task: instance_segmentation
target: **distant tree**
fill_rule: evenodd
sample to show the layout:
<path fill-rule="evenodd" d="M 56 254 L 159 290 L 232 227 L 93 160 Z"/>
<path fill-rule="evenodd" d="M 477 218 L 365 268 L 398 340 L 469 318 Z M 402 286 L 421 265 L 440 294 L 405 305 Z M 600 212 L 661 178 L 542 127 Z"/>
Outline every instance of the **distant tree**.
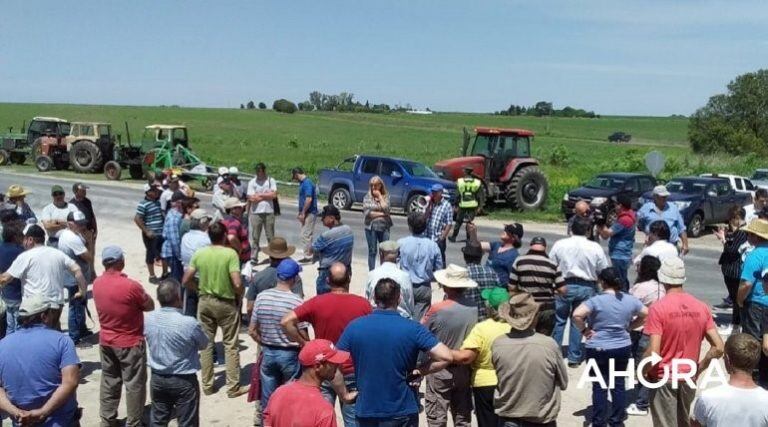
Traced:
<path fill-rule="evenodd" d="M 240 105 L 240 109 L 245 109 L 245 108 L 244 104 L 241 103 Z"/>
<path fill-rule="evenodd" d="M 253 101 L 252 100 L 247 103 L 247 109 L 254 109 L 255 107 L 255 105 Z"/>
<path fill-rule="evenodd" d="M 299 102 L 298 107 L 299 111 L 312 111 L 314 110 L 314 106 L 312 105 L 310 101 Z"/>
<path fill-rule="evenodd" d="M 533 115 L 538 116 L 551 116 L 553 113 L 553 104 L 550 102 L 540 101 L 535 104 L 533 108 Z"/>
<path fill-rule="evenodd" d="M 266 104 L 263 102 L 259 102 L 258 107 L 259 109 L 263 109 L 262 110 L 267 108 Z"/>
<path fill-rule="evenodd" d="M 297 106 L 292 102 L 285 99 L 279 99 L 273 102 L 273 110 L 280 112 L 285 113 L 291 114 L 297 111 Z"/>

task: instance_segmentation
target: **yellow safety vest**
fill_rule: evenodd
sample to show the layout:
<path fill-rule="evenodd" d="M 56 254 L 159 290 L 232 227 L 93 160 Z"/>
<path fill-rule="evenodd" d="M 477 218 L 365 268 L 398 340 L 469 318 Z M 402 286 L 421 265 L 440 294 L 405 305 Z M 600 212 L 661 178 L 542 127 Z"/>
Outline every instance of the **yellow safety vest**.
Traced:
<path fill-rule="evenodd" d="M 474 208 L 478 207 L 478 203 L 476 195 L 481 186 L 480 180 L 473 178 L 466 178 L 462 177 L 457 180 L 457 188 L 460 198 L 459 205 L 458 203 L 459 208 Z"/>

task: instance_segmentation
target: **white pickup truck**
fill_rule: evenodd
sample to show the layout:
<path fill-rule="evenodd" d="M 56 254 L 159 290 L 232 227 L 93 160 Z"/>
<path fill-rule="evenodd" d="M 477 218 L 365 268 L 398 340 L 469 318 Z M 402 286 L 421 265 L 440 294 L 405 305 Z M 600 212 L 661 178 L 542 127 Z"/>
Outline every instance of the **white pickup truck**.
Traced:
<path fill-rule="evenodd" d="M 732 188 L 738 193 L 746 193 L 751 195 L 754 200 L 755 191 L 758 187 L 754 185 L 750 179 L 745 177 L 735 175 L 725 174 L 701 174 L 700 177 L 717 177 L 724 178 L 728 179 L 730 183 Z"/>

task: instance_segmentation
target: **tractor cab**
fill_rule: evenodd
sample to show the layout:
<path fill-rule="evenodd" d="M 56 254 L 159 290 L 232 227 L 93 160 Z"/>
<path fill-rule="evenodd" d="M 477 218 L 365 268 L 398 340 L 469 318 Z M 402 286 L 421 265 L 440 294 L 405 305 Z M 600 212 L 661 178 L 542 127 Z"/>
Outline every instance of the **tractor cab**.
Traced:
<path fill-rule="evenodd" d="M 48 117 L 34 117 L 28 126 L 27 137 L 28 144 L 32 145 L 37 139 L 44 136 L 56 138 L 58 140 L 69 135 L 71 131 L 71 126 L 69 122 L 60 118 Z"/>
<path fill-rule="evenodd" d="M 156 148 L 160 148 L 164 145 L 170 149 L 180 146 L 188 148 L 187 127 L 180 125 L 150 125 L 145 128 L 142 137 L 142 149 L 146 152 Z"/>
<path fill-rule="evenodd" d="M 496 181 L 501 178 L 511 160 L 521 158 L 531 158 L 530 144 L 533 133 L 527 130 L 515 129 L 477 128 L 475 138 L 470 147 L 465 146 L 463 156 L 480 156 L 484 158 L 484 176 L 491 181 Z"/>
<path fill-rule="evenodd" d="M 71 126 L 70 139 L 75 140 L 86 139 L 98 144 L 105 144 L 114 143 L 115 138 L 113 136 L 110 123 L 82 122 L 72 122 Z"/>

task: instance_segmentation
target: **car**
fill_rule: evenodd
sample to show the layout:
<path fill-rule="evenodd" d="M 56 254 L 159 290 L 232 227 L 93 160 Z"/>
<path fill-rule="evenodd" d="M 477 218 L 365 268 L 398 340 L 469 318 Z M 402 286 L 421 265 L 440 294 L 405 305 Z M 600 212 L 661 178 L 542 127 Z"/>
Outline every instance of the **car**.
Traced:
<path fill-rule="evenodd" d="M 561 209 L 566 219 L 570 219 L 573 214 L 574 207 L 577 202 L 582 200 L 588 202 L 593 209 L 606 213 L 608 222 L 612 222 L 613 207 L 615 206 L 616 197 L 622 194 L 629 195 L 634 202 L 633 208 L 639 208 L 640 198 L 644 193 L 653 189 L 657 182 L 653 176 L 646 174 L 634 173 L 612 172 L 597 175 L 580 187 L 565 192 L 561 205 Z"/>
<path fill-rule="evenodd" d="M 608 136 L 608 141 L 610 142 L 614 142 L 619 143 L 623 142 L 627 143 L 631 141 L 632 136 L 631 135 L 624 132 L 617 131 Z"/>
<path fill-rule="evenodd" d="M 750 179 L 753 185 L 759 188 L 763 188 L 768 189 L 768 169 L 756 169 Z"/>
<path fill-rule="evenodd" d="M 736 192 L 732 187 L 728 179 L 721 177 L 705 177 L 689 176 L 670 179 L 666 185 L 669 192 L 668 203 L 675 204 L 680 211 L 690 237 L 699 237 L 707 226 L 727 222 L 729 210 L 734 206 L 742 208 L 746 205 L 752 203 L 752 198 L 749 194 Z M 644 202 L 653 202 L 653 196 L 650 191 L 643 195 Z"/>
<path fill-rule="evenodd" d="M 363 198 L 369 189 L 368 185 L 370 178 L 376 175 L 381 177 L 389 193 L 391 208 L 401 208 L 407 213 L 423 210 L 431 188 L 435 184 L 441 184 L 445 189 L 445 197 L 452 201 L 456 200 L 456 183 L 438 177 L 430 168 L 419 162 L 400 158 L 366 155 L 357 155 L 346 159 L 333 169 L 320 169 L 318 183 L 319 193 L 328 195 L 330 204 L 341 210 L 350 209 L 353 203 L 362 203 Z"/>
<path fill-rule="evenodd" d="M 754 193 L 757 187 L 755 187 L 750 179 L 740 176 L 728 174 L 711 174 L 701 174 L 700 177 L 720 177 L 728 179 L 732 187 L 736 192 L 743 193 L 749 193 L 754 199 Z"/>

